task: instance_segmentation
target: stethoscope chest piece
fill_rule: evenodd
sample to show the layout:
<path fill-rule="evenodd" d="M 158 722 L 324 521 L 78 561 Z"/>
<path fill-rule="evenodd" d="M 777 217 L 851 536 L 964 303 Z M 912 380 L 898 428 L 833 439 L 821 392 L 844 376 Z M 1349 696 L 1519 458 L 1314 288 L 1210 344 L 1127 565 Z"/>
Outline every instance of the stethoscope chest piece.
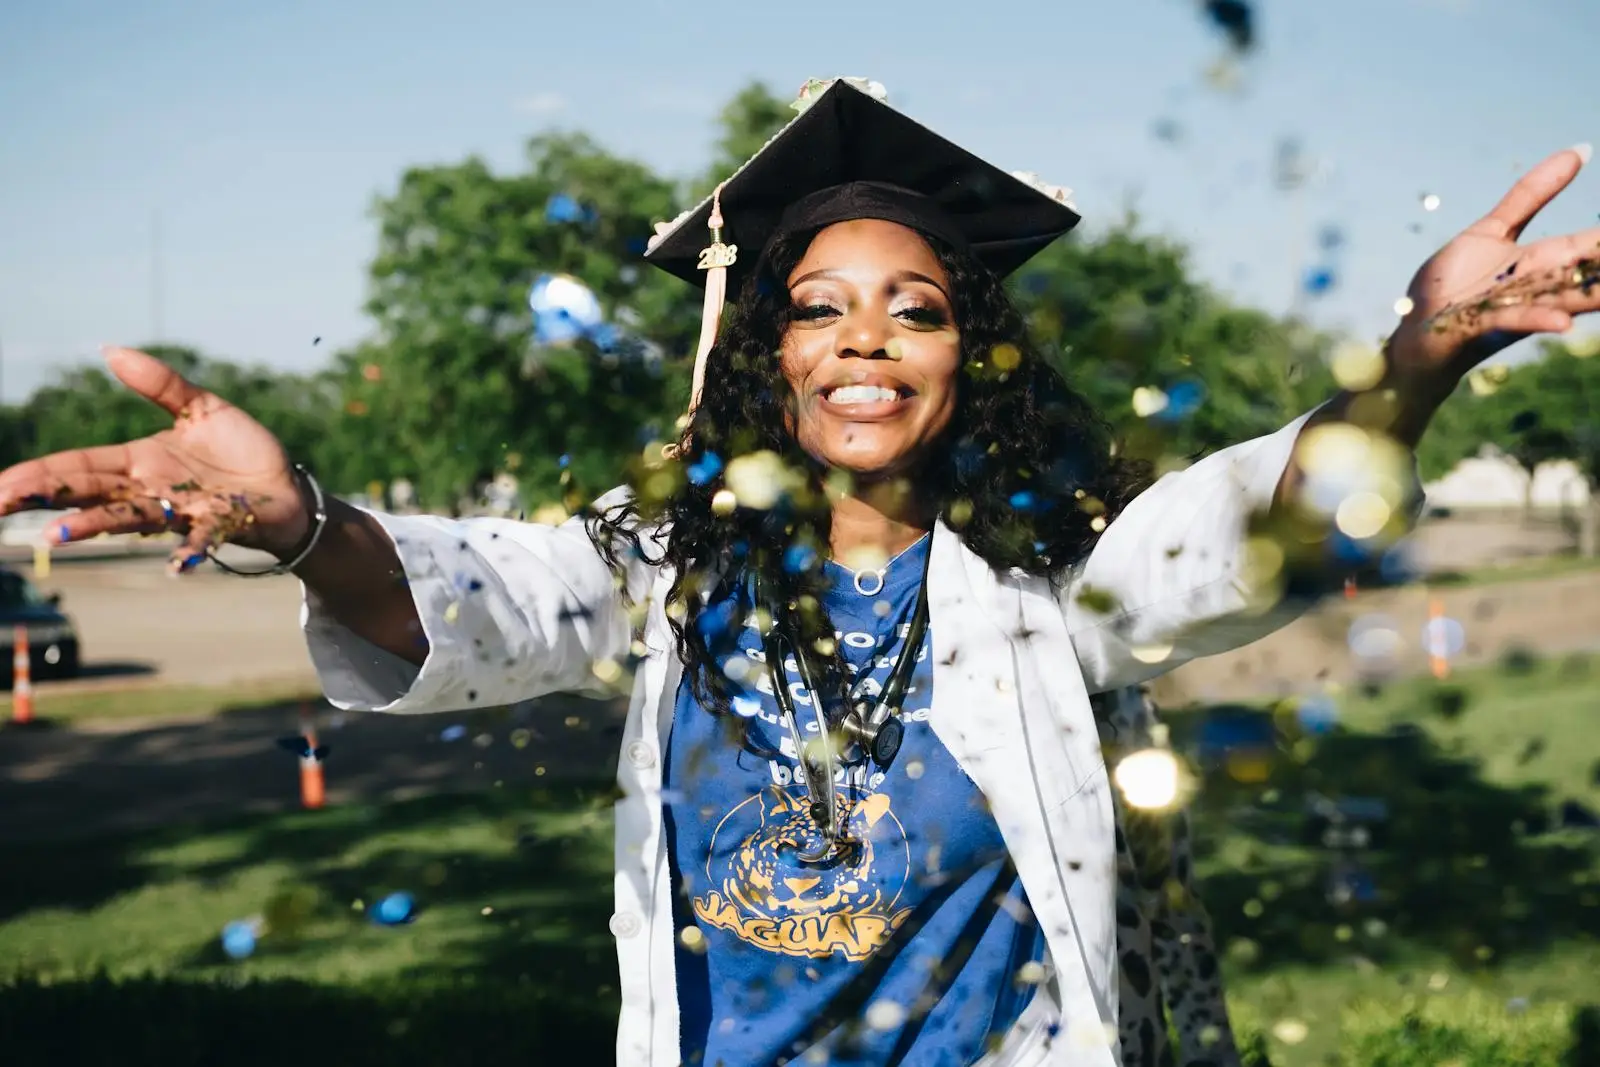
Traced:
<path fill-rule="evenodd" d="M 889 718 L 880 725 L 871 740 L 869 752 L 874 763 L 881 769 L 887 769 L 898 753 L 904 740 L 905 730 L 903 722 L 897 718 Z"/>

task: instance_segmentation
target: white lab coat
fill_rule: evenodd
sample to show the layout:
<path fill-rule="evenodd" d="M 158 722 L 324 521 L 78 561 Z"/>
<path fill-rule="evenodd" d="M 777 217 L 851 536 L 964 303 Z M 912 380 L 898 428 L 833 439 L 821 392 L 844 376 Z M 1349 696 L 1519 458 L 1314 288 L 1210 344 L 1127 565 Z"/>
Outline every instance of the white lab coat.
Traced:
<path fill-rule="evenodd" d="M 1049 963 L 1039 994 L 992 1063 L 1114 1066 L 1118 1059 L 1113 815 L 1108 780 L 1088 696 L 1152 678 L 1192 658 L 1236 648 L 1267 634 L 1298 614 L 1304 604 L 1261 604 L 1240 573 L 1247 517 L 1270 504 L 1305 416 L 1274 434 L 1231 447 L 1158 481 L 1111 523 L 1085 562 L 1058 584 L 1019 572 L 996 573 L 942 524 L 933 533 L 929 588 L 934 674 L 930 727 L 987 798 L 1047 939 Z M 613 578 L 577 519 L 555 528 L 506 520 L 377 516 L 397 546 L 430 650 L 420 669 L 387 654 L 332 621 L 309 593 L 302 622 L 325 693 L 337 707 L 406 713 L 493 706 L 593 685 L 595 660 L 625 658 L 636 635 Z M 673 917 L 661 801 L 662 758 L 682 671 L 661 602 L 671 574 L 635 561 L 627 573 L 628 592 L 649 604 L 617 773 L 623 798 L 616 805 L 614 934 L 617 940 L 622 999 L 616 1062 L 629 1067 L 677 1067 L 679 1056 Z M 1107 593 L 1117 606 L 1105 612 L 1103 598 L 1080 596 L 1087 586 Z"/>

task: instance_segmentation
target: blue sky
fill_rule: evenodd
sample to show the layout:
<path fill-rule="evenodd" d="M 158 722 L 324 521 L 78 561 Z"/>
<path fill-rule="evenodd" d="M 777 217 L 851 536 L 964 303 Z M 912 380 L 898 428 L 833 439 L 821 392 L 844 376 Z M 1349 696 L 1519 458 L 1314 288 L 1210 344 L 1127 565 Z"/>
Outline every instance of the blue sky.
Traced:
<path fill-rule="evenodd" d="M 1150 227 L 1186 241 L 1204 278 L 1246 302 L 1285 311 L 1325 224 L 1343 229 L 1335 289 L 1309 306 L 1320 325 L 1378 335 L 1413 269 L 1438 243 L 1492 205 L 1521 167 L 1576 141 L 1600 141 L 1600 115 L 1588 86 L 1600 33 L 1600 4 L 1590 0 L 1258 0 L 1261 44 L 1237 92 L 1218 91 L 1203 75 L 1223 49 L 1191 0 L 924 3 L 617 0 L 587 3 L 489 0 L 284 0 L 251 7 L 184 0 L 57 0 L 0 7 L 0 395 L 17 401 L 62 364 L 92 359 L 99 342 L 145 342 L 152 332 L 151 217 L 161 214 L 163 337 L 238 360 L 309 369 L 368 330 L 359 308 L 376 233 L 368 209 L 408 165 L 481 155 L 503 170 L 517 166 L 525 137 L 548 126 L 586 129 L 612 149 L 674 174 L 699 169 L 707 155 L 719 104 L 752 77 L 787 95 L 807 77 L 861 73 L 887 84 L 892 104 L 998 163 L 1072 187 L 1091 228 L 1135 204 Z M 1536 224 L 1533 235 L 1594 225 L 1600 208 L 1600 165 L 1594 166 Z M 1270 184 L 1277 144 L 1293 136 L 1316 163 L 1316 177 L 1293 198 Z M 1152 135 L 1162 118 L 1182 129 L 1176 144 Z M 1424 192 L 1441 198 L 1436 212 L 1421 209 Z"/>

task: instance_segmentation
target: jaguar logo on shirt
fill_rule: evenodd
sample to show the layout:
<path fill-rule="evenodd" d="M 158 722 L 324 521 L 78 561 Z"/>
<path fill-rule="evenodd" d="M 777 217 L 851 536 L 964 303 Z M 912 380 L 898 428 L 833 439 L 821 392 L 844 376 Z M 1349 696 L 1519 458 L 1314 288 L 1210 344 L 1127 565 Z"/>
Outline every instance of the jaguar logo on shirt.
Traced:
<path fill-rule="evenodd" d="M 844 825 L 862 845 L 853 854 L 821 865 L 802 862 L 796 853 L 819 843 L 823 839 L 807 808 L 806 797 L 775 786 L 747 799 L 729 812 L 714 831 L 707 868 L 710 889 L 693 900 L 694 911 L 701 923 L 726 930 L 746 943 L 773 953 L 819 959 L 837 955 L 853 961 L 865 960 L 890 938 L 912 909 L 897 907 L 910 872 L 910 850 L 904 829 L 892 812 L 889 797 L 879 792 L 854 799 L 841 794 L 837 800 Z"/>

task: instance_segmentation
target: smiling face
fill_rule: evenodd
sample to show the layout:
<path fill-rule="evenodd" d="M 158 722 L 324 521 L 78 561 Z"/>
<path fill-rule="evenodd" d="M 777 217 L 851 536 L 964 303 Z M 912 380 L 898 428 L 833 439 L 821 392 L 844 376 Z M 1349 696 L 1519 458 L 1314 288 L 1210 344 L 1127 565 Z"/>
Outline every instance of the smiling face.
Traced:
<path fill-rule="evenodd" d="M 956 374 L 961 358 L 948 277 L 931 248 L 916 231 L 892 222 L 866 219 L 835 224 L 821 230 L 787 280 L 794 311 L 783 341 L 783 372 L 797 399 L 795 434 L 802 447 L 818 461 L 869 481 L 912 472 L 949 424 L 956 407 Z"/>

